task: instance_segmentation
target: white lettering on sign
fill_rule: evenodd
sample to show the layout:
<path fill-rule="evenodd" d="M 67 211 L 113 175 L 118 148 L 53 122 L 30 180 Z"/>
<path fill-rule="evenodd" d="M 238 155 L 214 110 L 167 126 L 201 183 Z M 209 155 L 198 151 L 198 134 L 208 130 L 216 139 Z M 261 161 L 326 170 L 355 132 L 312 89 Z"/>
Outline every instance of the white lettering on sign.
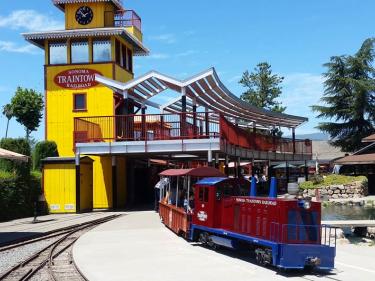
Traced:
<path fill-rule="evenodd" d="M 71 70 L 63 71 L 55 76 L 54 81 L 57 85 L 63 88 L 70 89 L 84 89 L 96 86 L 98 83 L 95 79 L 95 75 L 97 74 L 102 75 L 101 73 L 95 70 L 89 69 L 75 69 Z"/>
<path fill-rule="evenodd" d="M 275 206 L 277 205 L 277 201 L 273 200 L 269 200 L 248 198 L 235 198 L 236 202 L 243 203 L 250 203 L 255 204 L 270 205 Z"/>
<path fill-rule="evenodd" d="M 203 211 L 199 211 L 197 215 L 198 220 L 202 221 L 206 221 L 208 217 L 207 213 Z"/>

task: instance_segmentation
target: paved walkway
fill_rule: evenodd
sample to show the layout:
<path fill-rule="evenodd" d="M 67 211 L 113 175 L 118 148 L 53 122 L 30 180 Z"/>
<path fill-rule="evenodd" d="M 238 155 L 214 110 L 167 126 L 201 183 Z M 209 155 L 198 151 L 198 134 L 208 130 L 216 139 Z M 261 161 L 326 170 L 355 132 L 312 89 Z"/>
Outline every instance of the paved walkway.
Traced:
<path fill-rule="evenodd" d="M 16 240 L 22 238 L 33 236 L 37 234 L 44 233 L 49 231 L 66 227 L 90 221 L 91 220 L 98 219 L 115 213 L 109 212 L 90 212 L 92 213 L 74 214 L 55 214 L 43 216 L 37 218 L 38 222 L 33 224 L 33 218 L 26 218 L 14 220 L 6 222 L 0 223 L 0 244 Z"/>
<path fill-rule="evenodd" d="M 258 266 L 245 254 L 227 250 L 216 252 L 188 242 L 181 238 L 176 236 L 161 224 L 157 215 L 153 212 L 135 212 L 102 225 L 87 233 L 78 240 L 73 249 L 73 255 L 75 262 L 82 273 L 91 281 L 113 281 L 117 280 L 136 281 L 182 281 L 201 280 L 208 281 L 283 280 L 288 278 L 299 280 L 375 280 L 375 270 L 372 265 L 375 258 L 375 247 L 351 245 L 338 245 L 337 269 L 328 275 L 310 274 L 305 276 L 303 272 L 295 272 L 285 275 L 273 269 Z"/>

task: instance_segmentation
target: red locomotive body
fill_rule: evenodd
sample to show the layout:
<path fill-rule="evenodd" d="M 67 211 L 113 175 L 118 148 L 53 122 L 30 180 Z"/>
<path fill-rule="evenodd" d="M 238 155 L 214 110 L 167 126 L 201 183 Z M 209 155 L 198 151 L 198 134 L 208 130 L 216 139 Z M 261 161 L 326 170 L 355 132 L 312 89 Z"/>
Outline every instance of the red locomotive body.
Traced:
<path fill-rule="evenodd" d="M 331 241 L 331 227 L 321 225 L 321 203 L 303 199 L 248 196 L 250 192 L 250 183 L 246 179 L 221 178 L 205 178 L 197 182 L 194 186 L 194 199 L 191 206 L 187 205 L 185 211 L 181 208 L 180 220 L 173 219 L 173 209 L 168 210 L 168 204 L 160 203 L 163 210 L 160 214 L 164 223 L 178 234 L 183 234 L 192 241 L 199 241 L 206 245 L 214 247 L 222 246 L 235 249 L 244 247 L 255 253 L 256 259 L 260 264 L 267 264 L 282 268 L 288 268 L 301 269 L 308 266 L 329 270 L 334 268 L 334 263 L 336 240 Z"/>
<path fill-rule="evenodd" d="M 283 243 L 318 243 L 320 236 L 317 228 L 321 223 L 321 207 L 319 202 L 311 202 L 309 209 L 301 209 L 296 199 L 278 199 L 262 197 L 233 196 L 233 194 L 249 193 L 249 184 L 247 180 L 229 179 L 218 183 L 214 189 L 212 185 L 201 184 L 195 185 L 195 192 L 199 195 L 195 197 L 195 215 L 192 220 L 193 224 L 200 225 L 207 227 L 226 230 L 266 240 L 277 241 Z"/>

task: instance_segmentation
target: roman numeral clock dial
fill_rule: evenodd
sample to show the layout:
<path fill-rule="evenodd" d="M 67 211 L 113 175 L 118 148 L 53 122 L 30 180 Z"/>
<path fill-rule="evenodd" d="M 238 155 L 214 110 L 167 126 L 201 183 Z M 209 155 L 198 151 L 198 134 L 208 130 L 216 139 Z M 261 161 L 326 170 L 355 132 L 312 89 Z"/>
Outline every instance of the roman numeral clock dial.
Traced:
<path fill-rule="evenodd" d="M 86 25 L 90 23 L 92 21 L 93 17 L 93 12 L 91 8 L 87 6 L 83 6 L 78 9 L 77 9 L 75 17 L 77 22 L 82 25 Z"/>

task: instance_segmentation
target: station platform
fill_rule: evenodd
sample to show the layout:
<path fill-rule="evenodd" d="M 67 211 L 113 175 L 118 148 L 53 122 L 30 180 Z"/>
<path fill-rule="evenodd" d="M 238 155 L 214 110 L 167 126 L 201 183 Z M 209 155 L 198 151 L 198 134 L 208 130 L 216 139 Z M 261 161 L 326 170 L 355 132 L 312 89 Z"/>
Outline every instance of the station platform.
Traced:
<path fill-rule="evenodd" d="M 373 247 L 352 245 L 339 245 L 337 251 L 337 269 L 330 273 L 284 272 L 256 265 L 254 260 L 248 256 L 248 253 L 239 253 L 235 251 L 227 250 L 214 251 L 200 246 L 194 243 L 190 243 L 174 234 L 161 223 L 158 214 L 151 211 L 145 212 L 131 212 L 124 216 L 99 226 L 83 235 L 75 244 L 73 250 L 73 258 L 81 273 L 90 281 L 100 281 L 104 280 L 111 281 L 123 280 L 132 281 L 189 281 L 194 280 L 217 281 L 272 280 L 283 280 L 287 279 L 300 280 L 357 280 L 358 276 L 362 276 L 362 280 L 374 280 L 375 272 L 371 261 L 375 258 L 375 252 Z"/>
<path fill-rule="evenodd" d="M 121 214 L 121 212 L 114 212 L 99 211 L 95 212 L 86 213 L 78 214 L 54 214 L 43 216 L 37 217 L 36 223 L 33 223 L 33 217 L 14 220 L 6 222 L 0 223 L 0 245 L 21 239 L 32 237 L 36 235 L 42 234 L 51 231 L 71 226 L 78 224 L 83 223 L 102 218 L 115 214 Z"/>

